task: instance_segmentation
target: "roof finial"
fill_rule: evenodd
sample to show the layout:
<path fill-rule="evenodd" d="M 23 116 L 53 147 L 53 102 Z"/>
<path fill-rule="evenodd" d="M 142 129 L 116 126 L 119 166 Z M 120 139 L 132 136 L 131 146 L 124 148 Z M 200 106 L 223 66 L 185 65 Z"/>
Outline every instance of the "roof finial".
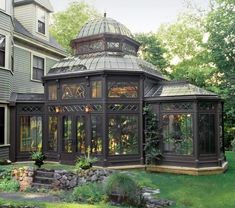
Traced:
<path fill-rule="evenodd" d="M 106 18 L 107 14 L 105 10 L 104 14 L 104 18 Z"/>

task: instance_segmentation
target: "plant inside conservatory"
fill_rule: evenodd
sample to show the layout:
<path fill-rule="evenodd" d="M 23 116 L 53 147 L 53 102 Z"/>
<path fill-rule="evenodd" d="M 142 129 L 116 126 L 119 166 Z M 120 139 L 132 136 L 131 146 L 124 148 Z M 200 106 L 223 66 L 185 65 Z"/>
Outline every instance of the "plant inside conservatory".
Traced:
<path fill-rule="evenodd" d="M 162 157 L 162 152 L 160 146 L 160 140 L 161 136 L 160 131 L 158 124 L 157 115 L 152 112 L 150 105 L 148 105 L 144 107 L 145 127 L 145 149 L 144 147 L 145 153 L 145 160 L 146 164 L 157 164 L 158 162 Z"/>

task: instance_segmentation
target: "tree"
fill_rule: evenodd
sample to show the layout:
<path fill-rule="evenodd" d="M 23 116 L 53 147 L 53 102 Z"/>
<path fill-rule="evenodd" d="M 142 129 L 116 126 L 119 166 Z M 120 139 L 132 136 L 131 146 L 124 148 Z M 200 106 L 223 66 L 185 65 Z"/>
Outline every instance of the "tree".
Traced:
<path fill-rule="evenodd" d="M 176 23 L 166 25 L 162 25 L 157 32 L 157 36 L 166 49 L 164 56 L 170 64 L 167 70 L 171 79 L 180 80 L 186 80 L 201 87 L 206 86 L 206 80 L 211 77 L 216 73 L 216 68 L 213 63 L 211 58 L 210 53 L 206 46 L 207 36 L 204 25 L 204 16 L 197 15 L 193 13 L 186 13 L 180 15 Z"/>
<path fill-rule="evenodd" d="M 209 13 L 207 18 L 206 27 L 210 35 L 208 42 L 208 48 L 211 52 L 213 60 L 219 71 L 223 76 L 223 81 L 220 87 L 218 92 L 225 100 L 225 137 L 226 141 L 230 141 L 235 139 L 235 84 L 233 80 L 235 76 L 235 20 L 235 4 L 234 0 L 214 0 L 212 9 Z"/>
<path fill-rule="evenodd" d="M 81 2 L 78 1 L 71 3 L 69 7 L 64 11 L 53 14 L 52 19 L 53 24 L 50 27 L 50 32 L 52 35 L 57 41 L 60 44 L 66 49 L 66 51 L 71 53 L 72 51 L 70 47 L 70 43 L 78 34 L 83 25 L 89 20 L 98 16 L 98 12 L 90 6 L 88 4 Z"/>
<path fill-rule="evenodd" d="M 139 52 L 140 56 L 145 60 L 151 63 L 161 70 L 164 74 L 165 73 L 164 69 L 166 68 L 168 64 L 166 60 L 163 56 L 166 50 L 161 46 L 160 42 L 157 38 L 155 34 L 151 33 L 140 33 L 135 35 L 135 39 L 141 43 L 141 46 Z"/>

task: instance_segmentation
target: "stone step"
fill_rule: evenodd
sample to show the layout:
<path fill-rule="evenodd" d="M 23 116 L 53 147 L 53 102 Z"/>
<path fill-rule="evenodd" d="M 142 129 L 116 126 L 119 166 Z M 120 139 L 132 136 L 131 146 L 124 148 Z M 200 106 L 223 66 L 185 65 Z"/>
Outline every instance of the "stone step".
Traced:
<path fill-rule="evenodd" d="M 53 183 L 54 179 L 54 178 L 49 177 L 45 177 L 39 176 L 36 175 L 34 178 L 33 182 L 38 183 L 45 184 L 49 184 Z"/>
<path fill-rule="evenodd" d="M 37 170 L 35 174 L 35 176 L 44 177 L 49 178 L 53 178 L 54 176 L 54 171 L 49 171 L 41 170 Z"/>
<path fill-rule="evenodd" d="M 33 182 L 32 185 L 33 188 L 43 189 L 41 188 L 46 189 L 51 189 L 52 187 L 52 185 L 50 184 L 44 184 Z"/>

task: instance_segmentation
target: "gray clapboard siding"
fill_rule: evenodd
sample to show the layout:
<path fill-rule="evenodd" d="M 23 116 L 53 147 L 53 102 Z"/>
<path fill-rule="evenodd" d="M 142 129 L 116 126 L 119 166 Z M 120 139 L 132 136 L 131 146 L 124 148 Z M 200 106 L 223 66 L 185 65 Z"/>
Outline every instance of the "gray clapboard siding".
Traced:
<path fill-rule="evenodd" d="M 36 5 L 32 4 L 29 4 L 25 5 L 17 7 L 14 8 L 14 13 L 15 17 L 29 32 L 33 33 L 35 31 L 36 27 Z"/>
<path fill-rule="evenodd" d="M 0 160 L 9 159 L 9 147 L 0 147 Z"/>
<path fill-rule="evenodd" d="M 11 31 L 13 30 L 13 26 L 12 21 L 10 16 L 1 11 L 0 12 L 0 28 L 10 32 Z"/>
<path fill-rule="evenodd" d="M 9 70 L 1 69 L 0 67 L 0 100 L 7 100 L 11 97 L 10 96 L 12 89 L 12 75 L 10 71 Z"/>
<path fill-rule="evenodd" d="M 50 72 L 48 71 L 58 62 L 56 60 L 48 58 L 46 58 L 46 73 Z"/>
<path fill-rule="evenodd" d="M 20 48 L 16 47 L 14 49 L 14 67 L 13 86 L 13 91 L 19 93 L 43 93 L 44 91 L 42 84 L 43 83 L 38 82 L 35 82 L 31 80 L 31 54 L 30 52 Z"/>
<path fill-rule="evenodd" d="M 14 67 L 13 86 L 13 90 L 14 92 L 23 93 L 43 93 L 44 89 L 42 83 L 33 81 L 31 79 L 31 69 L 32 65 L 31 60 L 32 55 L 30 51 L 17 47 L 14 47 Z M 57 61 L 53 59 L 51 59 L 47 57 L 48 58 L 45 58 L 45 66 L 46 74 L 49 70 Z"/>

